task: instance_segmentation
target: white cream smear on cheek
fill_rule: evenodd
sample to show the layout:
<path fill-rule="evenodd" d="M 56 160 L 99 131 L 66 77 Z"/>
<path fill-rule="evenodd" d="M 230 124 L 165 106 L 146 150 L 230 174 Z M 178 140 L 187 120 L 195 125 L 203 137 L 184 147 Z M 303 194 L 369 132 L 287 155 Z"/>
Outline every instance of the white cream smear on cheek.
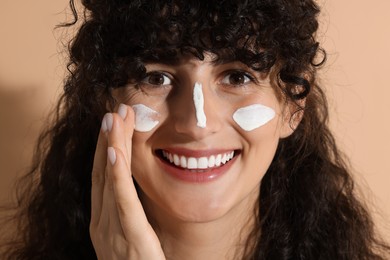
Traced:
<path fill-rule="evenodd" d="M 152 130 L 159 122 L 159 121 L 155 119 L 159 114 L 157 112 L 150 108 L 142 104 L 137 104 L 132 106 L 133 109 L 135 113 L 135 130 L 139 132 L 147 132 Z"/>
<path fill-rule="evenodd" d="M 202 84 L 196 82 L 194 86 L 193 95 L 193 97 L 195 108 L 197 122 L 197 126 L 203 128 L 207 127 L 206 126 L 206 120 L 207 122 L 206 116 L 204 110 L 204 98 L 202 88 Z"/>
<path fill-rule="evenodd" d="M 234 120 L 243 130 L 247 131 L 251 131 L 260 127 L 267 123 L 275 117 L 275 112 L 272 108 L 259 104 L 253 104 L 248 106 L 237 109 L 233 115 Z"/>

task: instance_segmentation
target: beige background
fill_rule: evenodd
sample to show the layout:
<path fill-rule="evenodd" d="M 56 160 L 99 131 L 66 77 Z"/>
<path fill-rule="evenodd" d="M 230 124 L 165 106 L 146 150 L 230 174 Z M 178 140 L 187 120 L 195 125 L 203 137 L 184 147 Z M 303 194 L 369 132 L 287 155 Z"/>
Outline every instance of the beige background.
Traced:
<path fill-rule="evenodd" d="M 319 39 L 329 54 L 329 61 L 321 73 L 322 84 L 326 86 L 331 106 L 331 124 L 344 151 L 350 157 L 358 181 L 370 203 L 376 205 L 375 216 L 383 234 L 390 238 L 389 220 L 390 216 L 390 125 L 389 121 L 390 75 L 390 17 L 388 13 L 390 6 L 390 0 L 357 1 L 353 0 L 321 0 L 320 4 L 323 8 L 321 19 L 321 31 Z M 66 0 L 44 0 L 38 1 L 0 0 L 0 201 L 9 201 L 11 197 L 12 184 L 17 176 L 24 172 L 29 164 L 34 141 L 39 130 L 44 124 L 44 116 L 54 103 L 56 97 L 60 92 L 65 65 L 61 60 L 63 48 L 61 41 L 67 41 L 63 31 L 53 29 L 55 25 L 63 21 L 70 14 Z"/>

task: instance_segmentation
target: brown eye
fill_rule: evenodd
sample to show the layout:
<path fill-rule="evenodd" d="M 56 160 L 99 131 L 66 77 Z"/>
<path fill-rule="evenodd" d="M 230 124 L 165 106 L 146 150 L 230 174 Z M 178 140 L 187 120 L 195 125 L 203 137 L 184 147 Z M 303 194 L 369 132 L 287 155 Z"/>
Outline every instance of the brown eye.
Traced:
<path fill-rule="evenodd" d="M 155 72 L 150 74 L 142 80 L 142 82 L 147 84 L 159 86 L 160 85 L 167 85 L 171 84 L 171 80 L 168 76 L 164 75 L 166 74 L 160 73 Z"/>
<path fill-rule="evenodd" d="M 224 84 L 231 85 L 243 85 L 251 81 L 251 78 L 243 72 L 235 71 L 237 72 L 232 72 L 228 74 L 223 78 L 221 82 Z"/>

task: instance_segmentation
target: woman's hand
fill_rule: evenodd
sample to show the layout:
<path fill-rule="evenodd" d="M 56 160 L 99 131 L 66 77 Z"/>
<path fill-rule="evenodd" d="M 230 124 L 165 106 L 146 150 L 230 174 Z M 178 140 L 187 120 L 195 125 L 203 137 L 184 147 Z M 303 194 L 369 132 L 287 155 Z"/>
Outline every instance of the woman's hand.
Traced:
<path fill-rule="evenodd" d="M 132 259 L 130 260 L 147 259 L 165 259 L 160 243 L 156 234 L 148 222 L 144 211 L 139 199 L 132 179 L 131 166 L 132 136 L 134 129 L 134 113 L 132 109 L 125 105 L 121 104 L 118 109 L 118 113 L 109 113 L 104 116 L 95 154 L 92 176 L 91 209 L 91 213 L 90 234 L 98 259 L 103 260 Z"/>

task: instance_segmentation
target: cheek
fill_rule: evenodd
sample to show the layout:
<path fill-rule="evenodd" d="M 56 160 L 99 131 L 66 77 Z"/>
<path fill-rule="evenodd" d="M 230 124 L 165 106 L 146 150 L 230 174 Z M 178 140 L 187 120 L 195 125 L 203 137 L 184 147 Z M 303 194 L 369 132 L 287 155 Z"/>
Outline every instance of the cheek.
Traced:
<path fill-rule="evenodd" d="M 279 117 L 277 116 L 272 120 L 268 122 L 268 123 L 257 129 L 252 131 L 240 131 L 241 136 L 245 139 L 242 154 L 243 165 L 245 165 L 245 172 L 248 172 L 251 177 L 251 181 L 255 182 L 263 177 L 272 161 L 275 155 L 278 144 L 280 139 L 279 136 Z"/>
<path fill-rule="evenodd" d="M 145 145 L 150 138 L 150 134 L 148 133 L 134 132 L 132 140 L 132 147 L 131 166 L 132 174 L 135 179 L 140 186 L 140 187 L 144 187 L 146 182 L 146 184 L 150 182 L 150 178 L 149 173 L 153 171 L 151 167 L 151 162 L 153 159 L 153 155 L 152 151 L 149 146 Z"/>
<path fill-rule="evenodd" d="M 159 113 L 148 107 L 142 104 L 137 104 L 132 106 L 133 109 L 135 114 L 135 131 L 142 132 L 148 132 L 154 129 L 159 123 L 158 116 L 159 118 Z"/>
<path fill-rule="evenodd" d="M 275 112 L 272 108 L 259 104 L 254 104 L 244 107 L 240 108 L 235 111 L 233 115 L 233 120 L 245 131 L 252 131 L 266 124 L 270 121 L 275 117 Z"/>
<path fill-rule="evenodd" d="M 244 146 L 252 150 L 255 149 L 255 151 L 260 150 L 261 153 L 267 153 L 268 149 L 272 150 L 271 146 L 272 147 L 277 146 L 280 139 L 280 118 L 277 114 L 274 118 L 265 124 L 251 131 L 242 130 L 238 130 L 240 134 L 245 140 L 248 146 Z"/>

